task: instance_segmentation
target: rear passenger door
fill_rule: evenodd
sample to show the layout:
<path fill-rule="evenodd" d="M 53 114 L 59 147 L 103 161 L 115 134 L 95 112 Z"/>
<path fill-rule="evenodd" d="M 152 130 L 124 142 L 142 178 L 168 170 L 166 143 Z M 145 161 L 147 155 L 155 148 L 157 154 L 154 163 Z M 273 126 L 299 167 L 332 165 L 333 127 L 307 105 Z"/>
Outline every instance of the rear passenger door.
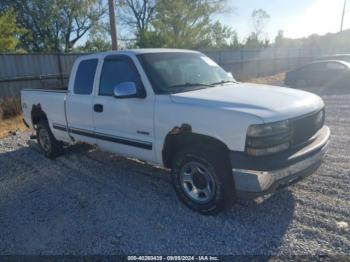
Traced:
<path fill-rule="evenodd" d="M 97 143 L 102 149 L 122 155 L 134 157 L 148 161 L 154 161 L 154 133 L 153 124 L 154 98 L 154 94 L 147 94 L 142 82 L 141 77 L 131 57 L 124 55 L 114 55 L 105 57 L 100 74 L 99 85 L 93 104 L 95 108 L 93 114 Z M 146 93 L 145 98 L 117 98 L 113 96 L 113 91 L 115 86 L 125 82 L 134 82 L 137 88 L 142 92 Z"/>
<path fill-rule="evenodd" d="M 76 78 L 71 79 L 72 83 L 70 81 L 70 91 L 67 96 L 66 107 L 67 122 L 71 135 L 75 140 L 91 144 L 95 144 L 96 142 L 94 134 L 93 115 L 93 105 L 92 107 L 93 99 L 93 90 L 98 60 L 99 59 L 86 59 L 81 61 L 76 68 L 73 69 L 72 74 Z"/>

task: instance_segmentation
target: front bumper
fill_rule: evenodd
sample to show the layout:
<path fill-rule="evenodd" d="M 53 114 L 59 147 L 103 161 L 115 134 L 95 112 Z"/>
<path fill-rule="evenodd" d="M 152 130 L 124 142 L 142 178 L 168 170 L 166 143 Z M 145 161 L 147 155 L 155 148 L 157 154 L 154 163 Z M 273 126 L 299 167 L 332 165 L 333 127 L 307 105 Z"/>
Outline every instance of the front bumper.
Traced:
<path fill-rule="evenodd" d="M 296 148 L 273 156 L 257 157 L 249 156 L 245 153 L 231 152 L 230 156 L 236 192 L 237 196 L 241 198 L 253 198 L 270 193 L 290 185 L 310 175 L 316 171 L 321 164 L 324 157 L 328 149 L 330 134 L 329 128 L 325 126 L 311 139 L 307 145 L 301 148 Z"/>

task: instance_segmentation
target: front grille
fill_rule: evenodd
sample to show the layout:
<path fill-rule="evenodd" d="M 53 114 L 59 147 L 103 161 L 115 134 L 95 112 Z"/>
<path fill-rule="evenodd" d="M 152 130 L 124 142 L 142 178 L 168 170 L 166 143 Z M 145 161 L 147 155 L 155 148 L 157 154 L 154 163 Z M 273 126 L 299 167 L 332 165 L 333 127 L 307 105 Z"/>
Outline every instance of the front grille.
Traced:
<path fill-rule="evenodd" d="M 291 120 L 292 136 L 292 145 L 297 145 L 302 144 L 308 141 L 317 131 L 321 129 L 324 123 L 325 117 L 324 109 L 322 109 L 322 110 L 315 113 L 304 116 L 303 117 Z"/>

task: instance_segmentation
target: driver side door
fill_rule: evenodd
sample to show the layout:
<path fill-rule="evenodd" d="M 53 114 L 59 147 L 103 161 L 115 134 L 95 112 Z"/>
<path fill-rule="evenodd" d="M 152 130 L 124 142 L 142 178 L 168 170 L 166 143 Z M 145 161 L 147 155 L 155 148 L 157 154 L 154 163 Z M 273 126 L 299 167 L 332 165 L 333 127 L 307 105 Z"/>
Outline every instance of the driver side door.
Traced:
<path fill-rule="evenodd" d="M 139 73 L 134 63 L 130 57 L 123 55 L 114 55 L 105 57 L 100 74 L 99 86 L 93 102 L 94 109 L 93 114 L 97 144 L 101 149 L 116 153 L 127 157 L 130 156 L 149 161 L 154 161 L 154 135 L 153 124 L 154 96 L 148 94 L 143 98 L 134 97 L 132 98 L 117 98 L 113 95 L 114 89 L 118 84 L 128 82 L 134 82 L 137 88 L 145 92 Z"/>

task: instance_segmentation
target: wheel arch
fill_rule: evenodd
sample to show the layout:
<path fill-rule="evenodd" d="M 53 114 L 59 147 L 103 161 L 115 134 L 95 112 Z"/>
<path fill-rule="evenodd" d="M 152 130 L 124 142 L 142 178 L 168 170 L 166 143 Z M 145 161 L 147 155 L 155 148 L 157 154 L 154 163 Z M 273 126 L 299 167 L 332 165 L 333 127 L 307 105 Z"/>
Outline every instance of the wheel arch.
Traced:
<path fill-rule="evenodd" d="M 210 146 L 217 149 L 224 153 L 228 155 L 229 150 L 226 144 L 219 139 L 214 137 L 198 133 L 193 132 L 191 125 L 187 124 L 183 124 L 180 126 L 176 126 L 169 131 L 165 138 L 162 151 L 162 157 L 163 165 L 167 168 L 171 168 L 172 160 L 175 154 L 180 150 L 186 146 L 191 145 L 196 146 L 196 145 L 200 146 L 201 145 Z"/>
<path fill-rule="evenodd" d="M 48 123 L 48 119 L 46 114 L 42 109 L 40 103 L 36 105 L 35 104 L 32 106 L 31 115 L 31 119 L 33 127 L 34 127 L 41 121 L 47 121 Z"/>

